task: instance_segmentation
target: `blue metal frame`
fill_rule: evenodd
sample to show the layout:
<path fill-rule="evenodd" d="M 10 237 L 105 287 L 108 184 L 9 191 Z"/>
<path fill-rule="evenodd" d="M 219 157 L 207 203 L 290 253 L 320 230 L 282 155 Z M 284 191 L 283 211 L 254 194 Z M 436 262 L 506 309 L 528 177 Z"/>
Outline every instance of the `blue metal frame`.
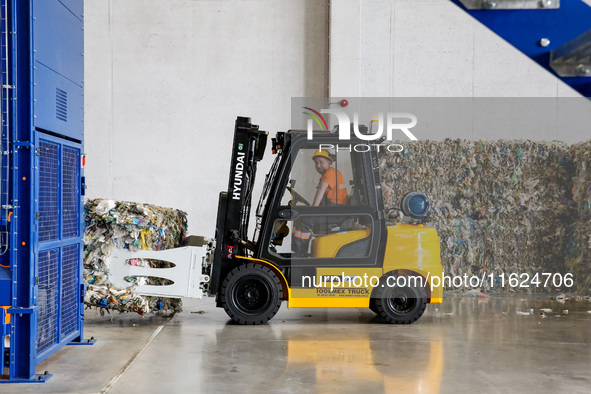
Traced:
<path fill-rule="evenodd" d="M 39 131 L 35 133 L 35 146 L 40 150 L 44 142 L 56 146 L 59 158 L 57 162 L 56 172 L 59 178 L 57 182 L 57 206 L 60 213 L 57 217 L 57 239 L 45 241 L 36 240 L 37 270 L 40 271 L 39 256 L 44 251 L 56 250 L 60 270 L 56 271 L 57 295 L 59 300 L 56 304 L 56 343 L 50 347 L 39 352 L 36 356 L 36 364 L 70 342 L 81 337 L 82 321 L 78 320 L 76 324 L 76 330 L 67 336 L 61 337 L 61 321 L 63 302 L 63 282 L 62 278 L 63 272 L 63 252 L 66 247 L 78 246 L 78 262 L 82 260 L 83 240 L 81 236 L 83 232 L 82 223 L 79 219 L 77 226 L 77 235 L 69 237 L 64 237 L 63 215 L 64 211 L 63 201 L 64 169 L 63 163 L 64 147 L 74 148 L 78 153 L 78 164 L 79 169 L 82 153 L 82 148 L 81 144 L 43 133 Z M 82 264 L 78 264 L 78 280 L 76 284 L 77 315 L 81 316 L 83 312 L 82 292 L 79 285 L 82 273 Z M 35 195 L 39 197 L 35 199 L 35 212 L 41 212 L 40 206 L 41 198 L 40 175 L 35 180 L 37 193 Z M 39 236 L 41 232 L 39 226 L 40 221 L 35 219 L 35 233 Z M 40 156 L 35 155 L 35 167 L 41 169 Z M 79 200 L 77 217 L 81 219 L 83 210 Z M 35 286 L 37 302 L 40 303 L 39 290 L 40 283 Z M 77 190 L 77 195 L 81 196 L 80 188 L 81 184 L 78 179 Z M 39 320 L 37 333 L 40 331 L 41 322 Z M 41 277 L 38 272 L 36 277 Z"/>
<path fill-rule="evenodd" d="M 554 9 L 524 10 L 468 10 L 462 5 L 460 0 L 451 0 L 458 6 L 533 60 L 586 97 L 591 97 L 591 77 L 560 77 L 550 68 L 550 52 L 556 49 L 591 29 L 591 8 L 581 0 L 561 0 L 560 8 Z M 539 43 L 542 38 L 547 38 L 551 43 L 543 48 Z"/>
<path fill-rule="evenodd" d="M 69 343 L 89 343 L 83 340 L 83 244 L 84 220 L 81 158 L 83 153 L 83 18 L 82 14 L 83 0 L 0 0 L 10 9 L 10 30 L 8 80 L 2 83 L 15 87 L 6 90 L 9 100 L 11 127 L 6 132 L 10 137 L 10 173 L 11 220 L 2 221 L 10 227 L 10 251 L 0 258 L 0 298 L 4 302 L 8 301 L 9 325 L 4 322 L 4 309 L 0 307 L 0 334 L 10 334 L 10 353 L 7 379 L 0 382 L 43 382 L 50 378 L 50 374 L 35 375 L 35 365 Z M 57 147 L 55 170 L 58 176 L 49 182 L 55 194 L 57 211 L 48 213 L 57 217 L 57 234 L 52 239 L 40 240 L 40 205 L 45 197 L 39 194 L 45 189 L 39 185 L 44 169 L 40 148 L 48 144 Z M 40 283 L 40 269 L 51 268 L 52 285 Z M 64 237 L 63 214 L 69 214 L 69 236 Z M 64 182 L 68 182 L 68 207 L 64 207 Z M 5 361 L 3 335 L 0 339 L 0 361 Z M 45 257 L 51 255 L 51 266 L 40 266 L 41 261 L 46 265 Z M 64 161 L 64 152 L 68 153 L 68 162 Z M 72 229 L 72 217 L 77 230 Z M 42 324 L 48 324 L 50 328 L 45 330 Z"/>

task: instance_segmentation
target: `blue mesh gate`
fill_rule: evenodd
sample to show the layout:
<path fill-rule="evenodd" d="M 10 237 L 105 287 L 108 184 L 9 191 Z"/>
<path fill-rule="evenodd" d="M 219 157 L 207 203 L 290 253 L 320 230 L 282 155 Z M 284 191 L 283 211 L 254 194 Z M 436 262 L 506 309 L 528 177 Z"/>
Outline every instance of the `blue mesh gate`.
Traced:
<path fill-rule="evenodd" d="M 38 270 L 39 276 L 38 299 L 39 311 L 38 315 L 37 348 L 38 359 L 44 358 L 45 353 L 53 347 L 72 340 L 71 336 L 79 333 L 81 323 L 78 318 L 81 298 L 80 280 L 81 240 L 81 192 L 80 188 L 81 158 L 80 147 L 68 141 L 38 132 L 38 160 L 39 164 L 38 193 L 38 211 L 39 235 Z"/>

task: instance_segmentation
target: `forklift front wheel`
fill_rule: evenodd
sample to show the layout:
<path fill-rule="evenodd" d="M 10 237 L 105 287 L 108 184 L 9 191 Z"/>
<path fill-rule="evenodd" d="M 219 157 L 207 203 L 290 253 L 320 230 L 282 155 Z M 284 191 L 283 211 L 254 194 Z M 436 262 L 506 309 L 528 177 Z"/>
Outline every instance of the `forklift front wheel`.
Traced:
<path fill-rule="evenodd" d="M 220 290 L 220 300 L 227 314 L 237 323 L 245 325 L 257 325 L 266 323 L 279 311 L 283 297 L 283 292 L 280 280 L 272 270 L 263 265 L 250 263 L 241 265 L 233 269 L 226 277 Z"/>
<path fill-rule="evenodd" d="M 377 289 L 373 305 L 375 312 L 383 319 L 389 323 L 396 324 L 408 324 L 412 323 L 420 318 L 426 309 L 427 299 L 425 288 L 401 281 L 406 284 L 403 286 L 392 286 L 386 285 L 387 281 L 381 281 L 381 286 Z M 397 281 L 390 281 L 390 283 L 401 283 Z"/>
<path fill-rule="evenodd" d="M 370 297 L 369 308 L 370 310 L 375 313 L 379 315 L 378 311 L 377 311 L 375 303 L 376 299 L 372 297 L 371 299 Z"/>

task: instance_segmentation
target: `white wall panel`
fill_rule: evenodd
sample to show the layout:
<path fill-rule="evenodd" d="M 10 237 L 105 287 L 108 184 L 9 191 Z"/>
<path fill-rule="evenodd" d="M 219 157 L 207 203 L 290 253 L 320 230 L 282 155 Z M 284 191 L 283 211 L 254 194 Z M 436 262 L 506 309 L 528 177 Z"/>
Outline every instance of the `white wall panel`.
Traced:
<path fill-rule="evenodd" d="M 405 2 L 394 5 L 393 31 L 394 37 L 393 43 L 394 75 L 392 89 L 392 96 L 424 96 L 435 97 L 458 96 L 471 96 L 473 88 L 473 21 L 469 16 L 458 11 L 452 3 L 413 3 Z"/>
<path fill-rule="evenodd" d="M 361 97 L 388 97 L 392 95 L 392 86 L 394 75 L 393 43 L 395 38 L 392 31 L 394 12 L 392 3 L 388 0 L 363 2 L 360 37 L 361 45 L 360 51 L 361 65 Z"/>

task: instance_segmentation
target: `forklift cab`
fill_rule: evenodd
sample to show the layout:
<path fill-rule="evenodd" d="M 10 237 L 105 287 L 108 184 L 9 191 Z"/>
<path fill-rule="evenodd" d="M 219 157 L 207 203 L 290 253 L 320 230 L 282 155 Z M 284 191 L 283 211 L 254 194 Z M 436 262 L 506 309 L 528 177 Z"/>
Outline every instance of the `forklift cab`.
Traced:
<path fill-rule="evenodd" d="M 308 141 L 306 131 L 289 131 L 283 135 L 282 149 L 278 149 L 276 160 L 267 180 L 271 183 L 264 207 L 260 205 L 261 232 L 258 241 L 259 258 L 274 263 L 288 276 L 295 270 L 310 273 L 318 267 L 376 267 L 380 258 L 380 246 L 385 244 L 386 225 L 382 212 L 383 206 L 376 148 L 358 141 L 348 141 L 340 145 L 336 134 L 326 133 L 317 133 Z M 322 176 L 315 168 L 313 156 L 320 148 L 329 152 L 332 159 L 331 167 L 342 174 L 348 197 L 342 204 L 321 204 L 315 207 L 311 204 Z M 294 231 L 306 221 L 311 223 L 308 248 L 303 254 L 293 253 Z M 297 286 L 300 275 L 291 275 L 292 286 Z"/>
<path fill-rule="evenodd" d="M 315 168 L 313 158 L 319 147 L 303 145 L 294 149 L 286 188 L 277 192 L 282 194 L 279 205 L 279 213 L 289 209 L 289 218 L 278 217 L 273 224 L 274 230 L 271 234 L 269 245 L 270 252 L 284 257 L 323 258 L 336 257 L 338 251 L 348 243 L 364 239 L 363 246 L 355 249 L 355 254 L 341 252 L 338 256 L 364 257 L 368 247 L 372 224 L 372 217 L 355 212 L 361 200 L 366 201 L 365 190 L 360 187 L 362 177 L 358 176 L 353 171 L 351 152 L 345 151 L 323 150 L 329 153 L 332 159 L 331 168 L 335 170 L 330 173 L 336 177 L 337 173 L 344 178 L 345 183 L 339 185 L 335 178 L 331 183 L 346 189 L 345 198 L 334 203 L 329 200 L 325 193 L 319 205 L 313 207 L 312 202 L 319 186 L 325 178 Z M 295 256 L 293 246 L 296 231 L 306 221 L 311 222 L 309 243 L 308 247 L 303 254 Z M 351 237 L 347 236 L 350 232 L 356 232 Z M 342 209 L 327 209 L 334 207 Z M 362 199 L 359 194 L 364 194 Z"/>

